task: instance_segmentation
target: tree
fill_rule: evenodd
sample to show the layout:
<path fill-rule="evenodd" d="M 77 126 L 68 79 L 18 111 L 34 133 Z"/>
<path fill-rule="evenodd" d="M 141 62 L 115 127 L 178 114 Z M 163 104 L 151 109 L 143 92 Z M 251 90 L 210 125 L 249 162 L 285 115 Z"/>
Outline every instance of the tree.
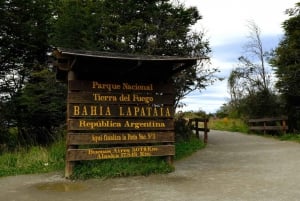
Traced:
<path fill-rule="evenodd" d="M 290 18 L 283 22 L 284 35 L 283 38 L 274 52 L 270 63 L 273 67 L 275 71 L 276 77 L 278 78 L 276 86 L 279 91 L 284 97 L 289 118 L 289 128 L 300 130 L 300 112 L 298 108 L 300 107 L 299 101 L 300 99 L 300 30 L 300 3 L 297 3 L 294 8 L 290 9 L 286 11 Z"/>
<path fill-rule="evenodd" d="M 181 4 L 175 5 L 166 0 L 131 0 L 127 1 L 115 0 L 99 0 L 97 1 L 60 1 L 57 18 L 55 18 L 55 31 L 52 40 L 53 45 L 58 47 L 104 51 L 138 54 L 155 55 L 208 57 L 210 52 L 209 43 L 204 37 L 204 33 L 196 33 L 191 31 L 191 26 L 201 19 L 198 10 L 194 7 L 186 8 Z M 177 87 L 176 106 L 183 97 L 192 91 L 198 89 L 203 89 L 217 78 L 213 75 L 218 70 L 214 68 L 208 68 L 201 59 L 198 65 L 184 71 L 175 77 L 174 81 Z"/>
<path fill-rule="evenodd" d="M 49 144 L 57 140 L 57 133 L 54 133 L 59 126 L 65 122 L 66 110 L 65 101 L 67 92 L 65 84 L 56 82 L 55 74 L 50 70 L 43 66 L 37 65 L 31 73 L 27 83 L 23 90 L 21 91 L 12 99 L 11 104 L 15 105 L 14 109 L 11 114 L 11 118 L 15 120 L 19 131 L 18 134 L 18 142 L 24 145 L 32 145 L 41 144 L 39 145 Z"/>
<path fill-rule="evenodd" d="M 248 116 L 261 116 L 274 115 L 276 112 L 272 106 L 276 105 L 276 99 L 274 93 L 272 92 L 270 75 L 271 73 L 267 68 L 266 64 L 266 60 L 268 55 L 264 50 L 263 45 L 261 38 L 261 31 L 257 25 L 253 22 L 249 22 L 248 26 L 249 32 L 248 41 L 244 47 L 245 54 L 238 58 L 239 62 L 237 67 L 231 71 L 228 81 L 228 85 L 231 96 L 231 103 L 236 110 L 239 110 L 239 113 Z"/>
<path fill-rule="evenodd" d="M 0 143 L 10 143 L 10 138 L 9 127 L 16 129 L 20 137 L 26 130 L 31 139 L 27 139 L 22 143 L 26 144 L 32 141 L 37 136 L 42 137 L 46 141 L 49 134 L 57 124 L 55 119 L 59 120 L 64 116 L 63 112 L 52 110 L 52 105 L 64 103 L 61 94 L 56 94 L 52 91 L 48 81 L 50 77 L 54 78 L 54 73 L 48 70 L 47 65 L 47 51 L 49 51 L 49 35 L 51 32 L 51 24 L 50 19 L 53 15 L 55 0 L 2 0 L 0 3 L 0 107 L 1 111 L 0 120 Z M 33 79 L 39 73 L 43 74 L 44 78 L 41 80 L 45 89 L 39 89 L 40 85 Z M 43 115 L 61 115 L 60 118 L 56 117 L 46 122 Z M 51 102 L 45 103 L 39 98 L 43 96 L 49 96 Z M 55 98 L 62 98 L 58 101 L 54 101 Z M 45 71 L 49 71 L 46 75 Z M 21 110 L 22 108 L 27 110 Z"/>
<path fill-rule="evenodd" d="M 44 0 L 37 1 L 31 0 L 4 0 L 0 2 L 0 83 L 1 99 L 9 99 L 23 87 L 32 66 L 36 63 L 46 62 L 46 52 L 48 48 L 48 37 L 50 26 L 49 21 L 49 17 L 51 14 L 51 6 L 52 1 Z"/>

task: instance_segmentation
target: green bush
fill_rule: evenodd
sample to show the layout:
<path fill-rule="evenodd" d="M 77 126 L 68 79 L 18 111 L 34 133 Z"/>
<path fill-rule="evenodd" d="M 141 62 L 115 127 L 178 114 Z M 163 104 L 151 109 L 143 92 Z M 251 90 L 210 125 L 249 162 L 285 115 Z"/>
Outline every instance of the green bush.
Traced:
<path fill-rule="evenodd" d="M 176 121 L 174 122 L 175 126 L 175 137 L 176 141 L 189 140 L 194 134 L 190 127 L 188 125 L 188 121 L 183 118 L 180 117 L 174 120 Z"/>

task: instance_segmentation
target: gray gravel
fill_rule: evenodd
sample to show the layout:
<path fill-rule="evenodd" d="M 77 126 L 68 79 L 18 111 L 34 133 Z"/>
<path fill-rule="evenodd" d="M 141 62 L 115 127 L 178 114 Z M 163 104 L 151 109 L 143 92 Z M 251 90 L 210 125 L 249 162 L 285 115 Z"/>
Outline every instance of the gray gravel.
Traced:
<path fill-rule="evenodd" d="M 123 200 L 130 201 L 219 201 L 296 201 L 300 200 L 300 144 L 291 142 L 278 141 L 274 139 L 228 132 L 210 131 L 208 141 L 208 146 L 189 157 L 175 163 L 175 172 L 165 175 L 157 175 L 109 179 L 93 179 L 85 181 L 78 181 L 74 182 L 63 179 L 63 173 L 40 174 L 15 176 L 0 178 L 0 201 L 68 201 L 95 201 L 99 200 L 104 201 L 119 201 Z"/>

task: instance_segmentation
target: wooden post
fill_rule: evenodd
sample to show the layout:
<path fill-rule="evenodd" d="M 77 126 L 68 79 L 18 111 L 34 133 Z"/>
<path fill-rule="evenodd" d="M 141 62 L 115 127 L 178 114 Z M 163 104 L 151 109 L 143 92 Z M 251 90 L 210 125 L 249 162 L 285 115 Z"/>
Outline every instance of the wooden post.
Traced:
<path fill-rule="evenodd" d="M 199 127 L 198 122 L 199 122 L 197 118 L 195 121 L 195 123 L 196 135 L 199 140 L 200 138 L 199 131 Z"/>
<path fill-rule="evenodd" d="M 173 165 L 174 157 L 172 156 L 166 156 L 165 159 L 167 163 L 167 164 L 172 165 Z"/>
<path fill-rule="evenodd" d="M 208 119 L 205 119 L 204 122 L 204 143 L 207 144 L 208 138 Z"/>
<path fill-rule="evenodd" d="M 286 123 L 284 119 L 282 121 L 282 126 L 283 134 L 286 134 Z"/>
<path fill-rule="evenodd" d="M 72 174 L 75 163 L 74 161 L 68 161 L 68 160 L 67 156 L 68 157 L 67 153 L 69 149 L 76 148 L 78 147 L 75 145 L 69 145 L 67 140 L 66 145 L 66 157 L 65 174 L 65 178 L 70 178 L 70 177 Z M 68 81 L 72 80 L 76 80 L 76 77 L 74 72 L 73 71 L 69 71 L 68 74 Z M 69 107 L 67 107 L 67 122 L 68 122 L 70 118 L 70 114 Z M 68 140 L 69 130 L 69 125 L 68 123 L 67 138 Z M 70 92 L 69 87 L 68 88 L 68 92 Z"/>

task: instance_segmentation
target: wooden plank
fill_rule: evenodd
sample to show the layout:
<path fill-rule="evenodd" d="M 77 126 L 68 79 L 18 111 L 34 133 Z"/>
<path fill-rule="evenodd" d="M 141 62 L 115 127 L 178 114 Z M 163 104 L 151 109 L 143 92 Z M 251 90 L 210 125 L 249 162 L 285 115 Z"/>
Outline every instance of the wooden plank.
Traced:
<path fill-rule="evenodd" d="M 288 118 L 284 116 L 282 117 L 277 117 L 265 118 L 253 119 L 249 119 L 248 121 L 249 123 L 262 122 L 266 122 L 277 121 L 288 120 Z"/>
<path fill-rule="evenodd" d="M 71 130 L 96 130 L 103 131 L 108 130 L 122 131 L 127 130 L 142 131 L 151 131 L 155 130 L 157 131 L 174 130 L 174 121 L 171 119 L 160 119 L 156 118 L 158 119 L 70 119 L 68 122 L 68 129 Z"/>
<path fill-rule="evenodd" d="M 285 126 L 284 128 L 281 126 L 250 126 L 250 128 L 249 126 L 250 130 L 262 130 L 260 131 L 267 130 L 280 130 L 278 131 L 283 130 L 287 130 L 288 128 L 288 126 Z"/>
<path fill-rule="evenodd" d="M 88 117 L 92 118 L 99 117 L 108 117 L 112 118 L 117 117 L 128 118 L 128 117 L 151 118 L 173 118 L 174 114 L 174 110 L 173 106 L 167 106 L 163 105 L 163 106 L 136 105 L 123 105 L 125 104 L 120 105 L 100 104 L 83 103 L 77 104 L 73 103 L 68 105 L 69 117 Z"/>
<path fill-rule="evenodd" d="M 170 131 L 165 131 L 167 132 L 125 132 L 119 133 L 121 132 L 105 133 L 69 133 L 67 136 L 67 144 L 70 145 L 78 145 L 99 144 L 121 144 L 132 143 L 130 144 L 137 143 L 146 143 L 169 142 L 173 142 L 175 141 L 174 136 L 174 132 Z"/>
<path fill-rule="evenodd" d="M 200 122 L 207 122 L 210 120 L 207 118 L 193 118 L 188 120 L 190 121 L 188 122 L 197 122 L 195 121 Z"/>
<path fill-rule="evenodd" d="M 160 95 L 162 94 L 152 94 L 132 93 L 134 94 L 128 93 L 100 93 L 80 92 L 70 92 L 72 93 L 68 93 L 68 103 L 89 103 L 110 104 L 167 104 L 172 105 L 174 102 L 174 95 L 166 94 Z"/>
<path fill-rule="evenodd" d="M 172 84 L 170 83 L 166 83 L 160 82 L 162 83 L 142 82 L 144 83 L 138 82 L 109 82 L 97 81 L 75 80 L 71 80 L 73 81 L 69 81 L 68 86 L 69 90 L 74 91 L 106 92 L 128 92 L 126 93 L 135 92 L 157 93 L 165 93 L 174 94 L 174 88 Z"/>
<path fill-rule="evenodd" d="M 175 155 L 175 146 L 173 145 L 157 145 L 155 146 L 144 146 L 122 147 L 105 148 L 83 149 L 71 149 L 67 150 L 67 161 L 92 160 L 101 159 L 107 159 L 128 158 L 140 157 L 159 156 L 164 156 Z"/>

